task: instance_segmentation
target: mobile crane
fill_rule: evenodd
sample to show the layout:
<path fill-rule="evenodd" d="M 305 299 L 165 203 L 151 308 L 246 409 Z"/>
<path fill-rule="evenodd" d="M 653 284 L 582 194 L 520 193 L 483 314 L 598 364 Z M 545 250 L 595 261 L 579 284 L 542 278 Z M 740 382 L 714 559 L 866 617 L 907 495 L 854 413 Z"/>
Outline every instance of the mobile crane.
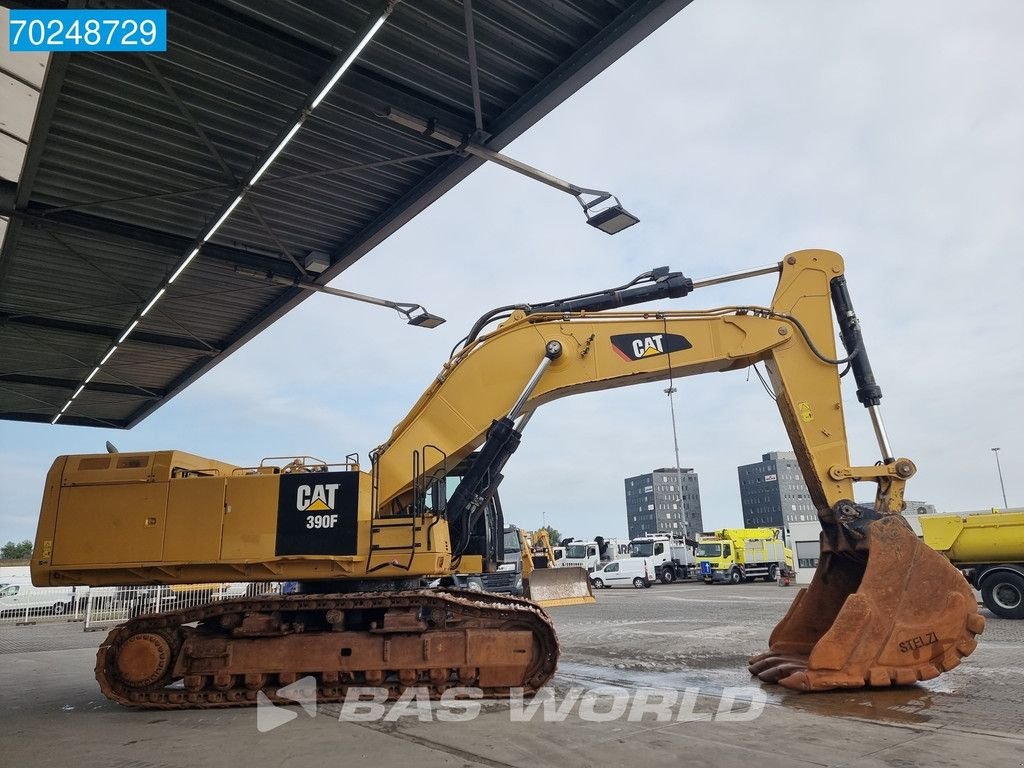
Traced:
<path fill-rule="evenodd" d="M 410 686 L 427 686 L 438 696 L 451 685 L 478 686 L 488 697 L 535 691 L 549 679 L 557 663 L 557 639 L 545 612 L 524 599 L 421 588 L 422 579 L 493 567 L 500 557 L 503 522 L 496 496 L 503 469 L 537 407 L 565 395 L 689 375 L 741 369 L 763 362 L 822 525 L 821 557 L 813 583 L 799 594 L 770 637 L 768 652 L 752 659 L 748 668 L 763 680 L 801 691 L 911 683 L 951 669 L 973 651 L 984 624 L 972 592 L 957 568 L 919 541 L 901 515 L 905 482 L 917 471 L 912 461 L 893 454 L 879 412 L 880 395 L 849 295 L 839 254 L 805 249 L 766 267 L 698 281 L 660 267 L 623 286 L 546 303 L 504 306 L 482 316 L 387 441 L 373 451 L 368 473 L 352 455 L 340 467 L 309 459 L 244 468 L 176 451 L 58 457 L 48 474 L 31 568 L 38 586 L 298 580 L 304 594 L 221 601 L 209 606 L 138 617 L 113 630 L 98 651 L 96 673 L 103 693 L 120 703 L 152 709 L 249 705 L 308 674 L 316 679 L 320 701 L 342 699 L 350 686 L 384 686 L 394 697 Z M 698 311 L 616 310 L 656 299 L 680 298 L 704 286 L 775 272 L 780 278 L 770 307 L 734 306 Z M 879 443 L 881 461 L 850 464 L 840 389 L 840 365 L 850 366 Z M 873 507 L 854 503 L 855 481 L 877 485 Z M 835 310 L 846 358 L 837 359 L 831 309 Z"/>

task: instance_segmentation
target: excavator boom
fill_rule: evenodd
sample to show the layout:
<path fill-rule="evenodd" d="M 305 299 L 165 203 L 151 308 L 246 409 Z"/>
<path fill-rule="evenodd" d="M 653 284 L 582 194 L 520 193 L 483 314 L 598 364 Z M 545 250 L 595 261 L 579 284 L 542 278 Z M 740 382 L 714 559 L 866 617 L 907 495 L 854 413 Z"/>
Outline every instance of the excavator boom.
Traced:
<path fill-rule="evenodd" d="M 496 495 L 503 471 L 539 406 L 572 394 L 763 364 L 822 525 L 821 556 L 811 587 L 802 590 L 771 636 L 768 652 L 752 660 L 749 668 L 762 679 L 800 690 L 903 684 L 936 676 L 973 651 L 984 623 L 967 582 L 948 561 L 919 542 L 901 515 L 905 482 L 916 472 L 913 462 L 893 454 L 880 416 L 881 397 L 846 286 L 842 258 L 830 251 L 810 250 L 790 254 L 780 264 L 701 282 L 661 268 L 615 289 L 540 304 L 511 306 L 484 316 L 388 439 L 371 453 L 371 472 L 313 462 L 243 469 L 178 452 L 118 456 L 60 456 L 48 478 L 32 567 L 38 584 L 115 584 L 297 579 L 326 594 L 320 602 L 232 605 L 178 619 L 146 619 L 115 631 L 101 650 L 100 685 L 141 704 L 170 706 L 173 679 L 184 679 L 188 692 L 174 706 L 252 702 L 256 689 L 269 691 L 295 678 L 290 648 L 303 648 L 308 659 L 335 659 L 339 643 L 353 657 L 323 667 L 302 667 L 337 697 L 345 686 L 392 681 L 393 692 L 427 679 L 438 693 L 449 684 L 475 682 L 496 696 L 518 684 L 535 690 L 552 674 L 558 651 L 549 625 L 515 601 L 462 602 L 456 597 L 433 601 L 415 591 L 420 579 L 456 573 L 468 563 L 492 564 L 489 531 L 502 531 Z M 704 284 L 778 272 L 779 281 L 771 304 L 690 311 L 635 310 L 633 305 L 661 298 L 681 298 Z M 851 464 L 840 387 L 840 365 L 849 365 L 877 436 L 882 460 Z M 516 666 L 485 650 L 503 628 L 516 628 Z M 855 482 L 875 484 L 874 505 L 856 504 Z M 402 639 L 414 656 L 390 658 L 388 638 Z M 834 309 L 846 354 L 836 355 Z M 416 660 L 431 649 L 436 636 L 438 654 Z"/>

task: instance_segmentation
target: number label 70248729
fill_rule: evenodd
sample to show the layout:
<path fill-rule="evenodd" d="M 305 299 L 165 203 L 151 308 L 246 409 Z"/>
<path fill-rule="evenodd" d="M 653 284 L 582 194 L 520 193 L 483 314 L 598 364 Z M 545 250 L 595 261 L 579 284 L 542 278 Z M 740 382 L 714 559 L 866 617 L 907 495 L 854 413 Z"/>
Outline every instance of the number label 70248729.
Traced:
<path fill-rule="evenodd" d="M 8 49 L 13 52 L 85 52 L 89 51 L 132 52 L 166 52 L 166 10 L 38 10 L 22 9 L 10 11 Z"/>

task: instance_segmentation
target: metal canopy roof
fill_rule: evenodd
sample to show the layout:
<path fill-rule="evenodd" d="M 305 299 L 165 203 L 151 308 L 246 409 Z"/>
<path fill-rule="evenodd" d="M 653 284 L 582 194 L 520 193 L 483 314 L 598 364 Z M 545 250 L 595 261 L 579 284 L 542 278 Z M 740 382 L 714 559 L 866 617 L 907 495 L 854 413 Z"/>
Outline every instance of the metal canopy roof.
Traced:
<path fill-rule="evenodd" d="M 310 291 L 252 278 L 255 271 L 326 284 L 473 170 L 482 162 L 380 117 L 388 106 L 418 115 L 500 149 L 679 10 L 691 0 L 477 0 L 471 4 L 472 35 L 467 34 L 465 6 L 452 0 L 409 0 L 399 5 L 256 185 L 244 186 L 371 20 L 384 8 L 379 0 L 216 1 L 170 3 L 166 55 L 56 54 L 51 57 L 19 180 L 0 180 L 0 215 L 10 220 L 0 257 L 0 418 L 50 423 L 70 401 L 59 423 L 111 427 L 131 427 L 305 298 Z M 244 200 L 172 285 L 167 280 L 229 203 L 244 190 Z M 298 264 L 311 250 L 330 254 L 330 268 L 319 274 L 303 274 Z M 162 286 L 167 292 L 110 357 L 109 352 Z"/>

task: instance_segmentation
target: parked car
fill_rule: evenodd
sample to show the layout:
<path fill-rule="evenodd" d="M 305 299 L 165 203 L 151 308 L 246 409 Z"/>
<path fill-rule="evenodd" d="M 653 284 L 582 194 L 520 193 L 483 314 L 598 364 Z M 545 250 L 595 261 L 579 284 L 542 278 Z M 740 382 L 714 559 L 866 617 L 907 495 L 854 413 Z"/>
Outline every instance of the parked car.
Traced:
<path fill-rule="evenodd" d="M 621 560 L 610 562 L 590 574 L 591 585 L 595 588 L 609 588 L 615 586 L 632 586 L 636 588 L 649 588 L 652 584 L 652 575 L 646 558 L 626 558 Z"/>
<path fill-rule="evenodd" d="M 13 582 L 0 589 L 0 617 L 34 616 L 47 615 L 64 615 L 74 610 L 75 594 L 71 587 L 36 587 L 28 582 Z"/>

